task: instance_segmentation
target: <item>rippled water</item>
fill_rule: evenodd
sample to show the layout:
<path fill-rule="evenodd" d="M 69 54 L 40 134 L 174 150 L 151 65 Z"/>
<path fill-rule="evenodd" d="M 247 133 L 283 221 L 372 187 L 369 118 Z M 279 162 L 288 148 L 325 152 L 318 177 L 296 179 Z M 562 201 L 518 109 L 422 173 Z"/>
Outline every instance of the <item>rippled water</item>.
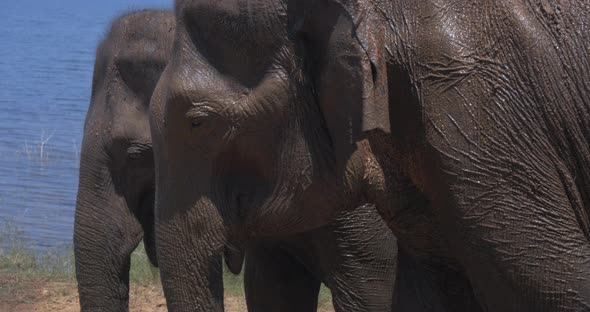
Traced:
<path fill-rule="evenodd" d="M 91 1 L 69 0 L 22 0 L 18 1 L 1 1 L 0 6 L 0 222 L 4 221 L 21 230 L 23 235 L 34 247 L 52 247 L 71 244 L 75 203 L 78 179 L 78 159 L 84 119 L 89 100 L 95 48 L 112 18 L 132 9 L 172 7 L 172 0 L 113 0 Z"/>

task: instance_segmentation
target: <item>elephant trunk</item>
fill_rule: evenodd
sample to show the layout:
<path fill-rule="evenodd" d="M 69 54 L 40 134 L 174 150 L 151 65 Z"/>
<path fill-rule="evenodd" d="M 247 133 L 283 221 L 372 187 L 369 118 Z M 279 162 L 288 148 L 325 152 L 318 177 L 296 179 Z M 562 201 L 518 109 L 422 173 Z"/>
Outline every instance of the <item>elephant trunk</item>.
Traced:
<path fill-rule="evenodd" d="M 95 161 L 88 161 L 82 160 L 80 174 L 80 179 L 75 218 L 74 233 L 74 246 L 76 270 L 80 300 L 81 311 L 128 311 L 130 255 L 141 239 L 142 235 L 142 229 L 138 221 L 129 211 L 124 198 L 116 193 L 108 168 L 97 166 Z"/>
<path fill-rule="evenodd" d="M 180 196 L 167 196 L 166 186 L 162 186 L 156 197 L 156 241 L 158 262 L 169 311 L 224 311 L 223 298 L 222 254 L 228 233 L 220 215 L 206 197 L 201 197 L 195 205 L 184 204 Z"/>
<path fill-rule="evenodd" d="M 139 215 L 140 222 L 143 228 L 144 237 L 143 235 L 144 247 L 147 255 L 150 262 L 154 267 L 158 267 L 155 242 L 154 215 L 155 190 L 151 190 L 148 194 L 143 197 L 141 201 Z"/>

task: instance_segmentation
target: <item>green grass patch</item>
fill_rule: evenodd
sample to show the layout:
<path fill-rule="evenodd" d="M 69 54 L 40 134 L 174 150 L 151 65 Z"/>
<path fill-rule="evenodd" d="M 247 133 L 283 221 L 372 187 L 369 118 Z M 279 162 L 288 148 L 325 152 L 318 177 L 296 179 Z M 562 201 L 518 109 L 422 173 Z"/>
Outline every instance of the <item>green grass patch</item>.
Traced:
<path fill-rule="evenodd" d="M 0 229 L 0 271 L 7 273 L 11 273 L 28 276 L 50 277 L 63 280 L 74 279 L 74 259 L 72 247 L 60 248 L 50 248 L 43 250 L 34 250 L 16 227 L 9 222 L 4 222 Z"/>
<path fill-rule="evenodd" d="M 332 298 L 330 290 L 323 284 L 322 283 L 320 290 L 318 300 L 318 306 L 321 307 L 328 307 L 332 305 Z"/>
<path fill-rule="evenodd" d="M 243 283 L 243 272 L 238 275 L 233 275 L 225 265 L 223 265 L 223 270 L 224 288 L 225 292 L 233 295 L 238 296 L 245 297 L 245 293 Z"/>
<path fill-rule="evenodd" d="M 33 249 L 29 243 L 18 229 L 9 222 L 4 222 L 0 227 L 0 273 L 7 273 L 20 279 L 27 280 L 41 279 L 51 281 L 63 281 L 75 283 L 75 266 L 73 249 L 71 246 L 66 248 L 50 248 L 43 251 Z M 130 281 L 131 283 L 160 285 L 160 278 L 158 269 L 152 266 L 145 251 L 143 243 L 140 243 L 131 256 Z M 234 275 L 223 265 L 224 270 L 223 274 L 225 291 L 229 296 L 245 297 L 243 274 Z M 319 307 L 331 307 L 331 292 L 322 284 L 318 301 Z M 8 290 L 0 288 L 0 293 Z"/>
<path fill-rule="evenodd" d="M 150 262 L 148 257 L 145 251 L 143 243 L 140 243 L 138 247 L 134 251 L 131 255 L 130 281 L 132 283 L 150 284 L 152 283 L 156 284 L 160 282 L 159 270 L 153 266 Z"/>

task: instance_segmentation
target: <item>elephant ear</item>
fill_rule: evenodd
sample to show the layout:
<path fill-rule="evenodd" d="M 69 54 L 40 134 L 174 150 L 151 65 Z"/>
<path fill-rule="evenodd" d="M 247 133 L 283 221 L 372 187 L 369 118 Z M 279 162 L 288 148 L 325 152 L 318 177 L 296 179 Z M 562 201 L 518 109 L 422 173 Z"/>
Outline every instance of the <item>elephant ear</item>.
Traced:
<path fill-rule="evenodd" d="M 316 98 L 323 114 L 339 164 L 343 165 L 354 150 L 356 141 L 362 139 L 365 132 L 376 129 L 389 133 L 390 129 L 385 48 L 387 43 L 384 28 L 377 20 L 380 14 L 372 12 L 373 8 L 368 1 L 340 0 L 291 0 L 289 4 L 289 30 L 292 35 L 303 39 L 306 58 L 310 61 Z"/>

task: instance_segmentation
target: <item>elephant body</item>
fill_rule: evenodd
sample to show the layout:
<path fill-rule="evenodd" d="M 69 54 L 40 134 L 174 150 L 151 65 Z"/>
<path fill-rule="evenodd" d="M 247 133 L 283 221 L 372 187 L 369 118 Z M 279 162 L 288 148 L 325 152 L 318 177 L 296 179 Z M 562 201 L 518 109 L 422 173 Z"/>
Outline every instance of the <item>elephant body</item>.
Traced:
<path fill-rule="evenodd" d="M 157 264 L 154 240 L 154 168 L 152 146 L 147 114 L 149 101 L 157 80 L 169 59 L 175 25 L 173 13 L 164 11 L 141 11 L 128 14 L 115 20 L 109 32 L 97 50 L 93 81 L 92 98 L 86 119 L 74 235 L 77 277 L 82 311 L 128 311 L 130 254 L 143 238 L 146 251 L 153 264 Z M 295 236 L 277 237 L 263 241 L 247 242 L 246 248 L 245 287 L 249 311 L 316 311 L 320 282 L 326 283 L 333 292 L 334 304 L 339 311 L 390 311 L 395 280 L 396 258 L 396 240 L 371 204 L 357 210 L 344 212 L 331 225 Z M 226 262 L 236 272 L 242 266 L 244 245 L 226 247 Z M 220 276 L 215 283 L 223 284 Z"/>
<path fill-rule="evenodd" d="M 388 33 L 387 39 L 392 50 L 388 61 L 390 132 L 396 152 L 390 153 L 411 181 L 429 201 L 433 224 L 444 236 L 448 250 L 444 253 L 469 281 L 478 302 L 486 311 L 590 311 L 590 248 L 588 180 L 590 158 L 589 111 L 590 97 L 588 79 L 581 78 L 590 74 L 587 52 L 590 36 L 586 29 L 589 22 L 590 5 L 580 2 L 514 1 L 467 1 L 439 3 L 428 1 L 394 1 L 387 9 L 392 14 L 381 24 L 400 31 Z M 404 226 L 390 216 L 390 227 L 400 236 Z M 398 209 L 382 210 L 383 215 L 394 216 Z M 400 245 L 413 240 L 399 237 Z M 387 185 L 400 182 L 388 180 Z"/>
<path fill-rule="evenodd" d="M 158 79 L 168 60 L 171 50 L 175 22 L 172 12 L 146 10 L 128 14 L 115 20 L 105 38 L 97 48 L 90 105 L 86 117 L 80 163 L 80 176 L 74 224 L 74 250 L 81 309 L 85 311 L 128 311 L 130 255 L 143 238 L 147 255 L 152 263 L 156 263 L 154 235 L 154 179 L 152 143 L 149 129 L 148 110 L 151 95 Z"/>
<path fill-rule="evenodd" d="M 158 258 L 169 309 L 212 311 L 221 308 L 222 293 L 218 288 L 202 294 L 189 294 L 181 290 L 210 284 L 221 264 L 212 256 L 230 236 L 245 240 L 304 232 L 326 225 L 342 210 L 353 209 L 367 201 L 374 204 L 399 241 L 400 263 L 414 276 L 401 281 L 419 280 L 417 287 L 404 288 L 431 308 L 455 311 L 586 311 L 590 309 L 590 233 L 589 208 L 590 125 L 589 46 L 590 6 L 581 2 L 546 1 L 320 0 L 235 0 L 216 2 L 205 0 L 176 0 L 178 23 L 171 65 L 166 68 L 152 98 L 150 121 L 154 143 L 157 193 L 156 210 Z M 179 282 L 180 277 L 195 274 L 205 277 L 197 282 Z M 187 248 L 191 251 L 175 258 L 166 255 Z"/>

